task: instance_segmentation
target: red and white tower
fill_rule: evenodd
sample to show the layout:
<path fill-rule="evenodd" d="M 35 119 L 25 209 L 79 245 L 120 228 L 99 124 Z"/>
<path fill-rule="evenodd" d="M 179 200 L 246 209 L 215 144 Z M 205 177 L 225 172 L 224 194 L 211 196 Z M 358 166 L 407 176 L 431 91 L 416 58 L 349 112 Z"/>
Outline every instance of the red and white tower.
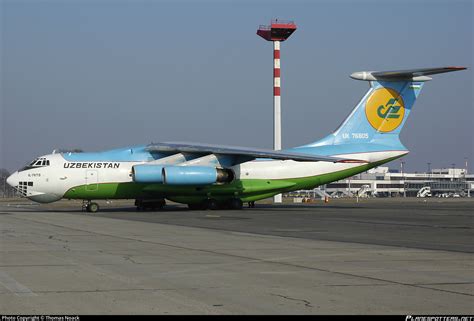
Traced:
<path fill-rule="evenodd" d="M 292 21 L 281 21 L 276 19 L 271 21 L 271 25 L 261 25 L 257 31 L 257 34 L 266 40 L 273 42 L 273 84 L 274 128 L 274 145 L 273 143 L 274 150 L 281 150 L 281 84 L 280 61 L 280 42 L 287 40 L 297 28 L 296 24 Z M 281 203 L 282 199 L 281 194 L 274 197 L 274 202 Z"/>

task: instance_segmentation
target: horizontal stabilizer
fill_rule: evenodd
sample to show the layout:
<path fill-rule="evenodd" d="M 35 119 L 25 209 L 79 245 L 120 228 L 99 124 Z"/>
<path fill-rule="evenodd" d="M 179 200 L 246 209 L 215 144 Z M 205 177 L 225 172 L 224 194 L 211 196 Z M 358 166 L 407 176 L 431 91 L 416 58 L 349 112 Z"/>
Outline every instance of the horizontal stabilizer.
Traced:
<path fill-rule="evenodd" d="M 436 74 L 449 72 L 463 70 L 468 69 L 465 67 L 439 67 L 437 68 L 427 68 L 415 69 L 392 71 L 365 71 L 352 73 L 350 77 L 354 79 L 368 81 L 382 80 L 383 81 L 401 81 L 405 80 L 422 81 L 428 81 L 432 79 L 427 75 L 432 75 Z"/>
<path fill-rule="evenodd" d="M 213 154 L 224 155 L 241 156 L 253 159 L 258 158 L 267 158 L 281 160 L 308 161 L 321 161 L 337 163 L 357 162 L 364 163 L 365 161 L 358 160 L 316 155 L 271 150 L 240 147 L 232 147 L 217 145 L 174 142 L 167 142 L 165 143 L 155 143 L 148 145 L 146 149 L 151 152 L 175 152 L 203 154 Z"/>

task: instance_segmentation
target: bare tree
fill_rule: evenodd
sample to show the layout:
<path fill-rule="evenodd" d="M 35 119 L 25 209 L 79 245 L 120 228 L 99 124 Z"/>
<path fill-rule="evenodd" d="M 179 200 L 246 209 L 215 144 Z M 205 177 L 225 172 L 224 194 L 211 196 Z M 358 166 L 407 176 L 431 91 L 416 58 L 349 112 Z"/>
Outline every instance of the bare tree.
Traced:
<path fill-rule="evenodd" d="M 0 196 L 4 198 L 9 197 L 13 197 L 16 193 L 13 187 L 9 186 L 6 182 L 7 179 L 10 175 L 9 171 L 1 167 L 0 172 Z"/>

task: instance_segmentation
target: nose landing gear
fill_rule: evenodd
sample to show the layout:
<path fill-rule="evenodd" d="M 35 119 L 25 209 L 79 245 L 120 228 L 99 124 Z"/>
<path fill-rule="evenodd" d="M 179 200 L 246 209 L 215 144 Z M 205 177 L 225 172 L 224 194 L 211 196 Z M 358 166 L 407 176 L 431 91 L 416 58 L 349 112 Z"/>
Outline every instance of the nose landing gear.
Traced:
<path fill-rule="evenodd" d="M 97 203 L 93 202 L 90 201 L 92 200 L 83 200 L 82 209 L 83 212 L 85 210 L 90 213 L 94 213 L 98 212 L 100 207 L 99 206 Z"/>

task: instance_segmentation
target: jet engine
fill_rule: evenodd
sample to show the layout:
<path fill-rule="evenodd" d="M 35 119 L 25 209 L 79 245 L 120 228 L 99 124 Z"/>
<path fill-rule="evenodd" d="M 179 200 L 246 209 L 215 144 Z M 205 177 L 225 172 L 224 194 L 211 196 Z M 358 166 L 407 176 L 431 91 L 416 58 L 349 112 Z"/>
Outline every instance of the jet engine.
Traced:
<path fill-rule="evenodd" d="M 200 166 L 172 166 L 168 167 L 164 167 L 162 170 L 163 183 L 171 185 L 207 185 L 217 183 L 228 183 L 232 181 L 235 175 L 231 169 L 221 169 L 212 167 Z"/>
<path fill-rule="evenodd" d="M 162 183 L 163 181 L 162 172 L 163 166 L 159 165 L 136 165 L 132 167 L 132 178 L 134 182 L 139 183 Z"/>

